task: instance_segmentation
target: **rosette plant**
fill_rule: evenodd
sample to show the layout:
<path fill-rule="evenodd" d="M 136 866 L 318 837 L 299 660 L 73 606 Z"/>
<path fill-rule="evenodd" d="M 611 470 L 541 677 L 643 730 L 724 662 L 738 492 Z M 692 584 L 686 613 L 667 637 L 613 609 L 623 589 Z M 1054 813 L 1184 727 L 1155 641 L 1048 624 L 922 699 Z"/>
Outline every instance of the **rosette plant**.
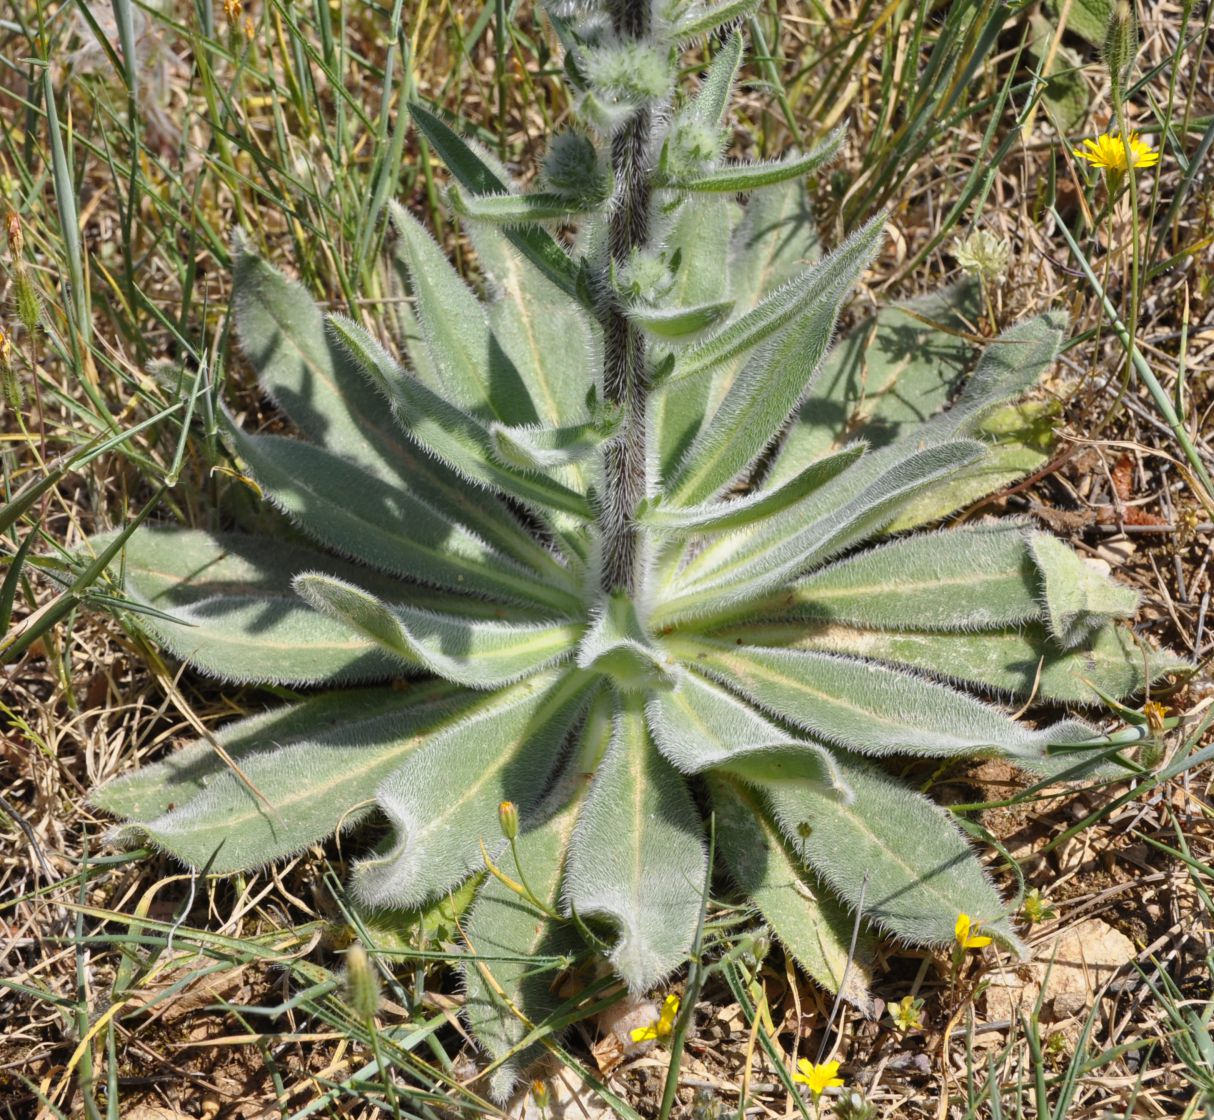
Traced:
<path fill-rule="evenodd" d="M 244 248 L 235 263 L 234 314 L 241 347 L 291 434 L 256 434 L 227 419 L 228 447 L 280 523 L 277 536 L 142 527 L 126 543 L 119 571 L 132 622 L 187 664 L 226 680 L 324 690 L 227 726 L 204 740 L 99 790 L 95 802 L 125 821 L 119 831 L 214 873 L 258 867 L 373 816 L 383 839 L 353 870 L 353 891 L 365 906 L 418 907 L 492 866 L 463 925 L 468 940 L 467 1017 L 498 1065 L 493 1088 L 505 1094 L 522 1063 L 517 1042 L 558 998 L 526 959 L 591 943 L 635 992 L 659 982 L 687 959 L 708 887 L 707 816 L 713 814 L 719 865 L 810 975 L 838 990 L 855 920 L 915 944 L 948 944 L 962 912 L 1007 947 L 1019 944 L 999 894 L 948 812 L 888 773 L 883 757 L 1003 756 L 1032 772 L 1079 772 L 1096 730 L 1074 717 L 1024 724 L 997 701 L 1094 702 L 1100 693 L 1126 695 L 1178 662 L 1143 651 L 1124 625 L 1137 598 L 1022 519 L 911 533 L 1029 469 L 1039 428 L 1011 408 L 1056 359 L 1065 325 L 1056 314 L 1014 325 L 972 362 L 964 288 L 881 311 L 830 349 L 841 308 L 882 245 L 881 216 L 823 256 L 802 182 L 842 141 L 767 163 L 726 160 L 725 109 L 742 53 L 742 37 L 720 29 L 754 4 L 607 0 L 553 9 L 579 111 L 576 127 L 554 138 L 538 184 L 527 190 L 420 104 L 412 117 L 453 175 L 448 199 L 470 235 L 485 285 L 479 299 L 416 218 L 395 210 L 396 252 L 409 296 L 392 339 L 314 305 L 302 289 Z M 711 34 L 716 50 L 692 94 L 675 92 L 680 49 Z M 865 1003 L 864 960 L 846 970 L 845 996 Z M 577 228 L 572 248 L 551 231 Z"/>

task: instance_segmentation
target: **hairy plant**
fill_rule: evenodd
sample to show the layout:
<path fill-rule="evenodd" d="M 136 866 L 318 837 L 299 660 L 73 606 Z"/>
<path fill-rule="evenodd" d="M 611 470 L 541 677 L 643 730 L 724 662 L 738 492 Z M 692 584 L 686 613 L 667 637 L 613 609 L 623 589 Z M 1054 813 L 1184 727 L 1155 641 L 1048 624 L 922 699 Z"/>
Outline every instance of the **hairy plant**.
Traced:
<path fill-rule="evenodd" d="M 160 762 L 101 788 L 94 801 L 126 822 L 119 832 L 218 873 L 281 859 L 377 812 L 387 836 L 355 869 L 352 889 L 366 906 L 418 907 L 492 865 L 468 919 L 467 1018 L 496 1063 L 494 1092 L 506 1094 L 526 1057 L 520 1042 L 557 999 L 528 960 L 571 952 L 589 936 L 633 990 L 648 989 L 687 959 L 707 889 L 706 813 L 713 813 L 720 861 L 780 941 L 815 980 L 866 1004 L 866 940 L 847 967 L 854 918 L 915 944 L 947 944 L 961 912 L 1010 949 L 1020 946 L 999 894 L 950 814 L 882 768 L 884 755 L 945 758 L 996 755 L 1037 774 L 1118 771 L 1093 726 L 1073 718 L 1030 728 L 996 700 L 1094 703 L 1102 694 L 1127 695 L 1180 662 L 1143 649 L 1126 625 L 1137 598 L 1023 519 L 912 533 L 1041 463 L 1050 417 L 1017 401 L 1055 361 L 1065 328 L 1058 314 L 1018 324 L 988 345 L 963 385 L 974 291 L 965 287 L 882 310 L 830 349 L 840 309 L 881 246 L 881 216 L 823 257 L 802 182 L 842 140 L 768 164 L 728 162 L 723 121 L 743 42 L 721 30 L 753 3 L 586 2 L 552 7 L 581 109 L 577 128 L 556 137 L 535 188 L 526 190 L 419 104 L 413 119 L 451 170 L 450 206 L 464 219 L 487 284 L 480 300 L 413 216 L 396 209 L 396 251 L 412 299 L 401 314 L 403 363 L 359 322 L 319 311 L 303 290 L 245 249 L 235 263 L 234 314 L 242 348 L 295 435 L 250 433 L 226 418 L 227 444 L 282 524 L 275 537 L 143 527 L 126 542 L 119 572 L 132 621 L 187 664 L 227 680 L 329 689 L 229 726 Z M 692 97 L 675 92 L 680 48 L 711 33 L 718 48 Z M 554 222 L 579 229 L 572 251 L 549 232 Z"/>

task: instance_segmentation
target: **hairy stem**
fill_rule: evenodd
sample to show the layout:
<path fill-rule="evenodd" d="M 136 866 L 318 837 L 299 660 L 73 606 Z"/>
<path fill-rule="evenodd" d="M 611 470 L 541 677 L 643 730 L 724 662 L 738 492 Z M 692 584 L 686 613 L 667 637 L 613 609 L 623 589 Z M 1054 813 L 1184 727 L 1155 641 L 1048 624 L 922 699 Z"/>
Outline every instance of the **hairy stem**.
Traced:
<path fill-rule="evenodd" d="M 647 491 L 646 412 L 648 373 L 644 339 L 639 329 L 628 321 L 619 299 L 604 276 L 602 317 L 605 340 L 604 392 L 608 401 L 623 408 L 620 432 L 607 450 L 605 488 L 600 516 L 602 547 L 602 584 L 604 591 L 635 591 L 637 560 L 636 507 Z M 635 249 L 644 245 L 649 235 L 650 183 L 647 161 L 651 127 L 650 109 L 641 107 L 614 136 L 611 149 L 616 188 L 609 228 L 610 263 L 622 268 Z M 643 40 L 648 34 L 648 0 L 616 0 L 611 16 L 619 35 Z"/>

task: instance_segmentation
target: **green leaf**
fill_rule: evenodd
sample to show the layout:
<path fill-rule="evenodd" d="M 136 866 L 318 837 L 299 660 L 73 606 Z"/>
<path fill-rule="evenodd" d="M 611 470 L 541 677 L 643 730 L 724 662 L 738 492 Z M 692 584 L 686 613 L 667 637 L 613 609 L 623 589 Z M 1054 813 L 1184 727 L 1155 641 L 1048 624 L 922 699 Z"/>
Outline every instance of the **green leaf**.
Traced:
<path fill-rule="evenodd" d="M 954 689 L 895 668 L 830 654 L 797 650 L 731 646 L 700 641 L 697 663 L 767 711 L 778 714 L 806 731 L 860 753 L 874 755 L 898 753 L 935 757 L 998 754 L 1018 760 L 1044 759 L 1049 745 L 1086 741 L 1097 733 L 1090 725 L 1069 719 L 1040 730 L 1030 730 L 997 708 Z"/>
<path fill-rule="evenodd" d="M 684 963 L 693 943 L 701 910 L 707 863 L 700 819 L 683 780 L 658 753 L 649 739 L 640 698 L 622 698 L 617 712 L 614 739 L 596 772 L 570 844 L 566 874 L 565 901 L 582 919 L 603 918 L 615 927 L 619 936 L 609 956 L 612 964 L 634 993 L 646 991 Z"/>
<path fill-rule="evenodd" d="M 357 569 L 307 549 L 264 538 L 186 530 L 141 528 L 128 539 L 120 562 L 111 568 L 123 574 L 123 589 L 133 603 L 154 607 L 158 613 L 136 615 L 136 625 L 173 654 L 212 676 L 238 682 L 313 683 L 386 679 L 400 670 L 370 642 L 351 635 L 348 629 L 320 615 L 291 591 L 291 580 L 297 573 L 320 566 L 353 574 Z M 381 577 L 379 593 L 407 597 L 408 587 Z M 99 552 L 116 534 L 92 538 L 93 547 Z M 363 570 L 366 579 L 376 581 L 376 574 Z"/>
<path fill-rule="evenodd" d="M 773 334 L 765 325 L 776 320 L 766 314 L 759 316 L 764 326 L 745 331 L 735 342 L 721 342 L 735 327 L 728 327 L 704 346 L 719 346 L 722 355 L 730 355 L 743 338 L 770 337 L 771 343 L 752 355 L 711 420 L 701 430 L 668 483 L 673 502 L 688 506 L 718 493 L 747 469 L 776 435 L 807 388 L 830 341 L 841 303 L 875 252 L 882 230 L 881 222 L 873 222 L 809 272 L 803 282 L 795 283 L 772 296 L 780 306 L 796 306 L 796 317 Z M 689 358 L 685 366 L 676 359 L 676 369 L 667 385 L 677 389 L 678 379 L 697 367 L 697 359 Z M 764 305 L 748 315 L 756 315 Z"/>
<path fill-rule="evenodd" d="M 700 332 L 717 323 L 728 314 L 734 304 L 727 300 L 697 306 L 653 307 L 638 305 L 628 309 L 627 316 L 629 320 L 659 339 L 683 339 Z"/>
<path fill-rule="evenodd" d="M 744 896 L 753 903 L 778 940 L 812 979 L 832 994 L 841 995 L 867 1017 L 872 1017 L 872 1000 L 869 990 L 875 945 L 871 933 L 861 930 L 854 959 L 850 949 L 856 920 L 793 858 L 777 829 L 773 826 L 757 793 L 737 781 L 713 776 L 708 780 L 716 817 L 717 850 Z"/>
<path fill-rule="evenodd" d="M 808 309 L 827 299 L 840 303 L 855 278 L 871 258 L 883 230 L 884 218 L 882 214 L 852 236 L 828 259 L 806 270 L 771 293 L 755 307 L 709 338 L 680 352 L 674 373 L 663 385 L 668 390 L 687 380 L 707 374 L 756 348 L 788 327 L 798 325 Z"/>
<path fill-rule="evenodd" d="M 1067 26 L 1093 46 L 1102 47 L 1114 6 L 1114 0 L 1072 0 L 1068 12 Z M 1057 15 L 1063 6 L 1065 0 L 1051 0 L 1050 8 Z"/>
<path fill-rule="evenodd" d="M 330 316 L 330 325 L 391 403 L 399 423 L 421 445 L 468 480 L 506 494 L 542 511 L 557 510 L 589 521 L 594 516 L 586 497 L 547 477 L 521 473 L 499 465 L 495 456 L 494 441 L 489 431 L 475 419 L 401 370 L 382 347 L 359 324 L 340 316 Z"/>
<path fill-rule="evenodd" d="M 600 361 L 595 330 L 586 314 L 530 260 L 519 253 L 506 232 L 484 225 L 470 227 L 469 234 L 489 290 L 487 309 L 493 339 L 525 381 L 539 422 L 558 428 L 588 421 L 587 394 L 596 383 Z"/>
<path fill-rule="evenodd" d="M 556 968 L 544 967 L 537 958 L 560 956 L 575 951 L 579 939 L 568 923 L 555 922 L 494 876 L 488 878 L 464 927 L 468 952 L 476 957 L 466 961 L 462 969 L 465 985 L 464 1014 L 475 1038 L 493 1060 L 503 1062 L 490 1076 L 490 1090 L 495 1100 L 505 1101 L 522 1073 L 543 1051 L 538 1045 L 517 1049 L 530 1030 L 558 1009 L 562 1001 L 555 991 Z M 517 881 L 522 873 L 528 887 L 543 904 L 554 911 L 559 901 L 562 863 L 576 820 L 576 800 L 535 828 L 521 832 L 516 843 L 518 864 L 506 852 L 500 865 L 504 874 Z"/>
<path fill-rule="evenodd" d="M 231 769 L 208 740 L 193 743 L 162 761 L 104 785 L 91 797 L 94 805 L 126 820 L 116 835 L 133 842 L 150 842 L 191 866 L 222 874 L 259 867 L 292 854 L 363 819 L 377 785 L 420 747 L 429 735 L 458 722 L 469 706 L 470 695 L 442 681 L 403 689 L 377 689 L 335 692 L 226 725 L 212 737 L 240 769 Z"/>
<path fill-rule="evenodd" d="M 1045 465 L 1050 459 L 1056 445 L 1055 428 L 1061 407 L 1054 401 L 1032 401 L 1002 406 L 981 421 L 973 434 L 985 441 L 988 451 L 982 463 L 955 479 L 928 490 L 906 504 L 898 517 L 885 528 L 886 533 L 899 532 L 938 520 L 988 495 L 1001 490 Z"/>
<path fill-rule="evenodd" d="M 1052 636 L 1063 648 L 1071 648 L 1083 642 L 1093 631 L 1113 619 L 1132 617 L 1138 606 L 1138 594 L 1132 589 L 1115 583 L 1090 562 L 1086 562 L 1060 540 L 1048 533 L 1035 532 L 1030 535 L 1030 548 L 1042 582 L 1046 624 Z"/>
<path fill-rule="evenodd" d="M 860 553 L 811 574 L 754 611 L 776 617 L 822 619 L 869 627 L 899 630 L 973 630 L 1001 628 L 1040 618 L 1038 575 L 1028 548 L 1027 522 L 1010 519 L 906 537 Z"/>
<path fill-rule="evenodd" d="M 753 195 L 748 200 L 744 216 L 733 237 L 729 272 L 733 295 L 737 298 L 739 310 L 747 310 L 781 285 L 791 280 L 820 258 L 820 242 L 812 203 L 802 181 L 794 180 Z"/>
<path fill-rule="evenodd" d="M 717 3 L 703 7 L 690 5 L 684 15 L 674 23 L 671 29 L 671 37 L 678 41 L 684 41 L 713 31 L 753 13 L 758 6 L 760 0 L 721 0 Z"/>
<path fill-rule="evenodd" d="M 457 724 L 434 736 L 381 784 L 376 795 L 397 836 L 384 854 L 362 861 L 356 869 L 355 890 L 368 905 L 414 906 L 439 895 L 483 865 L 481 842 L 491 854 L 502 846 L 497 806 L 504 800 L 515 802 L 522 814 L 530 811 L 548 786 L 567 735 L 584 708 L 593 682 L 584 673 L 537 675 L 493 694 Z"/>
<path fill-rule="evenodd" d="M 998 895 L 964 837 L 943 808 L 862 762 L 839 758 L 840 769 L 856 796 L 849 805 L 826 796 L 811 786 L 787 782 L 762 783 L 779 826 L 796 854 L 818 872 L 843 900 L 867 919 L 910 943 L 941 946 L 953 943 L 956 918 L 963 912 L 1011 950 L 1024 955 L 1023 945 L 1015 934 Z"/>
<path fill-rule="evenodd" d="M 661 240 L 672 260 L 678 259 L 673 285 L 664 302 L 669 308 L 698 308 L 723 304 L 734 297 L 729 288 L 728 260 L 731 231 L 740 216 L 740 209 L 731 198 L 709 196 L 681 202 L 668 217 L 668 223 L 660 232 Z M 669 471 L 690 444 L 704 419 L 712 387 L 708 378 L 687 382 L 678 393 L 653 392 L 648 403 L 648 418 L 664 472 Z"/>
<path fill-rule="evenodd" d="M 467 190 L 483 194 L 506 191 L 506 186 L 472 148 L 437 116 L 416 101 L 409 104 L 410 116 L 460 184 Z M 577 268 L 560 244 L 545 230 L 534 227 L 508 231 L 507 236 L 513 245 L 554 284 L 571 297 L 578 298 Z"/>
<path fill-rule="evenodd" d="M 757 524 L 761 520 L 784 510 L 831 480 L 857 460 L 864 453 L 865 445 L 857 442 L 809 466 L 783 486 L 773 490 L 756 491 L 743 497 L 722 501 L 713 500 L 685 508 L 671 507 L 656 501 L 643 503 L 637 514 L 637 521 L 647 527 L 665 532 L 714 532 Z"/>
<path fill-rule="evenodd" d="M 818 743 L 807 741 L 771 723 L 748 704 L 716 684 L 688 670 L 680 674 L 675 689 L 654 693 L 647 703 L 647 716 L 654 740 L 664 757 L 683 773 L 696 774 L 713 768 L 746 777 L 763 776 L 774 779 L 792 772 L 810 776 L 838 796 L 847 796 L 829 752 Z"/>
<path fill-rule="evenodd" d="M 309 441 L 351 461 L 382 482 L 408 491 L 440 513 L 461 523 L 508 554 L 551 576 L 553 561 L 491 494 L 473 491 L 454 474 L 409 442 L 384 409 L 381 397 L 346 350 L 326 330 L 322 314 L 301 286 L 288 280 L 261 259 L 243 251 L 237 254 L 234 281 L 234 310 L 242 346 L 257 371 L 261 386 Z"/>
<path fill-rule="evenodd" d="M 841 146 L 846 131 L 841 127 L 831 132 L 824 142 L 804 155 L 787 157 L 777 160 L 723 165 L 687 175 L 662 181 L 659 185 L 667 189 L 697 193 L 719 193 L 736 194 L 776 185 L 791 180 L 804 178 L 834 157 Z"/>
<path fill-rule="evenodd" d="M 299 574 L 293 583 L 298 593 L 314 608 L 374 642 L 407 664 L 424 667 L 440 677 L 477 689 L 493 688 L 513 682 L 571 654 L 583 627 L 570 623 L 530 623 L 475 621 L 399 605 L 389 605 L 356 585 L 316 571 Z"/>
<path fill-rule="evenodd" d="M 977 633 L 874 630 L 832 622 L 820 623 L 800 620 L 793 622 L 760 623 L 726 628 L 716 635 L 721 641 L 838 653 L 909 666 L 935 676 L 1014 696 L 1035 696 L 1038 700 L 1095 704 L 1102 702 L 1091 685 L 1110 695 L 1126 696 L 1142 689 L 1148 676 L 1152 683 L 1167 673 L 1191 671 L 1192 665 L 1170 653 L 1151 650 L 1135 641 L 1131 631 L 1106 625 L 1073 650 L 1061 650 L 1040 624 L 1029 623 L 1012 630 Z"/>
<path fill-rule="evenodd" d="M 1043 98 L 1057 127 L 1066 132 L 1076 131 L 1083 123 L 1088 113 L 1089 93 L 1082 75 L 1082 61 L 1074 51 L 1059 42 L 1053 54 L 1048 70 L 1041 71 L 1045 80 Z M 1034 12 L 1028 17 L 1032 36 L 1027 46 L 1036 60 L 1039 71 L 1047 57 L 1051 55 L 1056 28 L 1041 12 Z M 1079 5 L 1073 2 L 1072 9 Z"/>
<path fill-rule="evenodd" d="M 899 506 L 922 489 L 935 484 L 972 464 L 983 452 L 982 446 L 972 441 L 962 440 L 917 451 L 904 459 L 887 461 L 884 473 L 866 472 L 856 483 L 849 477 L 866 463 L 867 455 L 824 487 L 766 521 L 747 537 L 723 538 L 719 547 L 705 549 L 686 566 L 654 610 L 654 623 L 669 624 L 677 618 L 710 617 L 739 608 L 877 531 L 894 516 Z M 866 477 L 875 474 L 866 485 Z"/>
<path fill-rule="evenodd" d="M 674 680 L 668 661 L 661 650 L 653 645 L 638 619 L 633 602 L 624 593 L 615 593 L 605 597 L 578 648 L 577 663 L 580 668 L 595 671 L 611 678 L 617 688 L 627 692 L 637 692 L 653 689 L 673 688 Z"/>
<path fill-rule="evenodd" d="M 961 333 L 970 330 L 981 309 L 980 288 L 971 281 L 882 310 L 848 334 L 826 357 L 822 370 L 776 456 L 764 485 L 779 485 L 836 445 L 838 440 L 860 434 L 875 448 L 887 446 L 943 408 L 968 362 L 973 346 Z"/>
<path fill-rule="evenodd" d="M 532 473 L 542 473 L 585 462 L 595 456 L 606 438 L 613 434 L 616 424 L 604 425 L 592 422 L 561 428 L 519 428 L 494 424 L 490 426 L 489 433 L 496 456 L 506 467 Z"/>
<path fill-rule="evenodd" d="M 564 580 L 548 584 L 492 548 L 461 525 L 449 520 L 407 492 L 383 483 L 323 449 L 279 436 L 250 436 L 232 424 L 227 436 L 268 500 L 289 515 L 307 535 L 343 555 L 353 557 L 376 568 L 452 591 L 464 591 L 561 610 L 578 609 L 579 599 Z"/>
<path fill-rule="evenodd" d="M 986 347 L 972 375 L 967 379 L 955 404 L 932 427 L 942 429 L 950 435 L 971 434 L 982 420 L 998 405 L 1017 398 L 1036 384 L 1055 362 L 1064 340 L 1067 321 L 1065 314 L 1054 312 L 1014 324 Z"/>
<path fill-rule="evenodd" d="M 692 103 L 691 111 L 695 118 L 707 124 L 718 125 L 723 121 L 743 54 L 743 39 L 740 31 L 735 30 L 715 54 L 701 83 L 700 88 Z"/>
<path fill-rule="evenodd" d="M 531 423 L 536 417 L 526 388 L 519 374 L 492 337 L 485 308 L 467 286 L 432 237 L 408 211 L 393 202 L 390 212 L 399 235 L 398 244 L 417 302 L 417 314 L 432 364 L 442 379 L 442 394 L 461 410 L 482 420 L 498 419 L 508 423 Z M 349 347 L 348 330 L 339 330 L 338 338 Z M 351 355 L 360 360 L 357 349 Z"/>
<path fill-rule="evenodd" d="M 571 221 L 591 208 L 582 204 L 576 204 L 564 196 L 543 192 L 533 192 L 518 194 L 465 194 L 452 184 L 447 192 L 453 211 L 463 218 L 508 226 L 522 226 L 528 223 L 551 221 Z"/>

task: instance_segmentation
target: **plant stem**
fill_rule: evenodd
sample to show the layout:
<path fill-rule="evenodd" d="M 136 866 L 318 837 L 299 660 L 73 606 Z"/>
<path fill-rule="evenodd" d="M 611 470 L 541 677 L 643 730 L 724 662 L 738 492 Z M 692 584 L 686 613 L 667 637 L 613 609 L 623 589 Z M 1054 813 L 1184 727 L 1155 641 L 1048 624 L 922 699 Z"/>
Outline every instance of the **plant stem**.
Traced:
<path fill-rule="evenodd" d="M 647 488 L 646 409 L 649 385 L 645 343 L 639 328 L 629 321 L 617 293 L 611 288 L 609 272 L 626 264 L 634 250 L 644 245 L 649 237 L 650 175 L 647 158 L 651 128 L 650 109 L 642 106 L 612 138 L 611 155 L 616 187 L 609 224 L 609 265 L 601 279 L 601 314 L 604 330 L 604 392 L 607 402 L 623 410 L 619 434 L 605 451 L 605 489 L 600 516 L 603 591 L 635 591 L 638 548 L 634 513 Z M 616 0 L 611 9 L 616 34 L 641 41 L 649 35 L 647 0 Z"/>

